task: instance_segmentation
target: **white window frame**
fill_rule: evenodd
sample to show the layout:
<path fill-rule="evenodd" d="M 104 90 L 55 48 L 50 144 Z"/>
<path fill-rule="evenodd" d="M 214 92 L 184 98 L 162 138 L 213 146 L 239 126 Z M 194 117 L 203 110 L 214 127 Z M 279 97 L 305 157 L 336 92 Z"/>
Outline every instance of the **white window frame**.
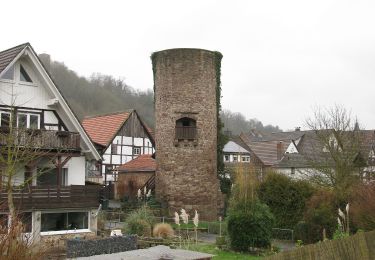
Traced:
<path fill-rule="evenodd" d="M 241 162 L 250 162 L 250 156 L 246 155 L 242 155 L 241 158 Z"/>
<path fill-rule="evenodd" d="M 224 162 L 230 162 L 230 155 L 224 155 Z"/>
<path fill-rule="evenodd" d="M 41 237 L 42 236 L 51 235 L 62 235 L 66 234 L 83 233 L 87 233 L 92 232 L 90 229 L 91 220 L 90 219 L 90 211 L 84 210 L 78 210 L 74 211 L 62 211 L 64 212 L 58 211 L 49 211 L 43 212 L 40 214 L 57 213 L 62 213 L 81 212 L 87 212 L 88 220 L 87 219 L 88 229 L 78 229 L 68 230 L 52 231 L 48 231 L 40 232 Z M 40 215 L 40 225 L 42 224 L 41 221 L 42 217 Z"/>
<path fill-rule="evenodd" d="M 26 128 L 30 129 L 30 117 L 31 115 L 39 117 L 38 118 L 38 127 L 35 129 L 40 129 L 40 114 L 29 113 L 19 112 L 21 113 L 17 113 L 17 123 L 17 127 L 19 127 L 19 118 L 18 116 L 21 115 L 26 115 L 27 117 L 26 124 L 27 122 Z"/>
<path fill-rule="evenodd" d="M 9 117 L 12 122 L 11 118 L 11 113 L 9 112 L 4 111 L 0 111 L 0 126 L 2 126 L 2 121 L 1 123 L 2 118 L 2 114 L 9 114 Z M 9 126 L 10 124 L 11 122 L 9 122 Z"/>
<path fill-rule="evenodd" d="M 240 156 L 236 155 L 233 155 L 233 162 L 239 162 L 238 157 Z"/>
<path fill-rule="evenodd" d="M 135 146 L 133 148 L 133 155 L 141 155 L 141 151 L 142 153 L 141 147 Z M 139 151 L 137 154 L 136 151 L 139 150 Z"/>

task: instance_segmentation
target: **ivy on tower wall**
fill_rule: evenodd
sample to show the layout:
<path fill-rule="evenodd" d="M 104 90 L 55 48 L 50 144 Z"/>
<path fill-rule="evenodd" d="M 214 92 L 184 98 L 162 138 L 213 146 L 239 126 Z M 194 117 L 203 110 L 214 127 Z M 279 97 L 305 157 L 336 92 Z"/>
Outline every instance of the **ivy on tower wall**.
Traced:
<path fill-rule="evenodd" d="M 223 155 L 223 151 L 224 145 L 228 142 L 227 137 L 223 134 L 222 130 L 224 125 L 221 121 L 220 115 L 221 107 L 221 62 L 223 55 L 219 52 L 215 52 L 216 82 L 217 83 L 216 90 L 216 95 L 217 117 L 217 171 L 218 177 L 220 181 L 220 187 L 222 192 L 226 194 L 230 193 L 230 187 L 231 185 L 230 180 L 225 177 Z"/>

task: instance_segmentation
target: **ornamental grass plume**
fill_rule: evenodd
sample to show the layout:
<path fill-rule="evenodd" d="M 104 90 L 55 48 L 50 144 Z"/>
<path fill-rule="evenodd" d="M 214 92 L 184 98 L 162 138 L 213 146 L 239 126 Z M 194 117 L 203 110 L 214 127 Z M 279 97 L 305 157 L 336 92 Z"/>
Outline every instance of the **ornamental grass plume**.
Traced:
<path fill-rule="evenodd" d="M 176 225 L 180 226 L 180 218 L 177 212 L 175 212 L 174 215 L 175 215 L 174 220 Z"/>
<path fill-rule="evenodd" d="M 144 194 L 146 197 L 147 191 L 147 187 L 145 185 L 144 190 Z"/>
<path fill-rule="evenodd" d="M 339 218 L 338 216 L 339 225 L 340 227 L 342 232 L 347 232 L 345 233 L 349 234 L 349 204 L 348 202 L 345 208 L 346 214 L 345 216 L 344 212 L 339 208 L 338 209 Z M 343 218 L 342 219 L 342 221 L 341 221 L 339 217 Z"/>
<path fill-rule="evenodd" d="M 178 225 L 179 236 L 177 237 L 179 237 L 180 247 L 181 249 L 181 236 L 180 221 L 180 217 L 178 213 L 176 212 L 173 214 L 175 215 L 174 220 L 176 225 Z"/>
<path fill-rule="evenodd" d="M 188 224 L 188 221 L 189 217 L 185 210 L 183 209 L 181 209 L 181 214 L 180 216 L 182 220 L 184 223 L 184 224 Z"/>
<path fill-rule="evenodd" d="M 147 198 L 150 198 L 151 196 L 151 189 L 149 189 L 146 195 Z"/>
<path fill-rule="evenodd" d="M 185 225 L 186 223 L 186 234 L 188 245 L 188 249 L 189 247 L 189 240 L 188 225 L 189 218 L 188 215 L 184 209 L 181 209 L 181 214 L 180 216 L 182 220 L 184 223 Z"/>
<path fill-rule="evenodd" d="M 194 222 L 195 227 L 198 227 L 199 221 L 199 216 L 197 212 L 197 210 L 195 210 L 195 215 L 193 219 L 193 224 Z"/>
<path fill-rule="evenodd" d="M 340 210 L 342 209 L 338 208 L 338 212 L 339 216 L 340 216 L 345 220 L 346 219 L 345 214 Z"/>
<path fill-rule="evenodd" d="M 197 229 L 199 222 L 199 216 L 197 212 L 197 210 L 195 210 L 195 215 L 193 219 L 193 222 L 195 226 L 195 237 L 196 243 L 197 245 L 198 238 L 197 233 Z"/>
<path fill-rule="evenodd" d="M 141 200 L 142 196 L 140 188 L 139 190 L 138 188 L 137 197 L 140 201 Z"/>

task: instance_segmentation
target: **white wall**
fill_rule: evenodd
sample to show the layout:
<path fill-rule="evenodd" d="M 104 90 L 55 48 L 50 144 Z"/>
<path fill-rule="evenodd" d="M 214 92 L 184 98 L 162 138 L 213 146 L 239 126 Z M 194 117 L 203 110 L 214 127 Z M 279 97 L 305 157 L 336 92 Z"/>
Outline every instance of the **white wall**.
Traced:
<path fill-rule="evenodd" d="M 287 176 L 294 179 L 307 179 L 314 174 L 314 169 L 308 168 L 294 168 L 294 174 L 292 174 L 292 168 L 275 168 L 275 169 L 277 172 Z"/>
<path fill-rule="evenodd" d="M 65 168 L 68 168 L 68 185 L 85 185 L 85 169 L 86 165 L 84 156 L 79 156 L 81 157 L 72 157 L 65 166 Z"/>
<path fill-rule="evenodd" d="M 251 160 L 250 155 L 246 155 L 232 154 L 225 154 L 223 157 L 224 162 L 226 163 L 230 163 L 235 162 L 234 159 L 234 156 L 237 156 L 237 160 L 236 162 L 242 162 L 242 157 L 248 157 L 249 159 L 250 157 L 249 161 L 243 162 L 246 163 L 250 163 L 250 160 Z M 229 155 L 229 161 L 226 161 L 225 158 L 226 155 Z"/>

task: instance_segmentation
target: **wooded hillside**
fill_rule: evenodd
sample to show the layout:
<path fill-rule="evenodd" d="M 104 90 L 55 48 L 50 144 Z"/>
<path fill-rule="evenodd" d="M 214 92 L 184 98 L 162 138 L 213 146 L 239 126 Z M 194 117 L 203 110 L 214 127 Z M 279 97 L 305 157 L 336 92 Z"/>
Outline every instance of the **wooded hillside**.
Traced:
<path fill-rule="evenodd" d="M 53 61 L 49 54 L 40 54 L 40 58 L 64 96 L 68 101 L 77 116 L 81 119 L 85 116 L 121 111 L 127 109 L 135 109 L 141 116 L 144 121 L 152 128 L 154 127 L 154 116 L 153 91 L 149 89 L 145 91 L 138 90 L 126 84 L 125 80 L 121 78 L 117 79 L 112 76 L 96 73 L 88 78 L 80 76 L 75 72 L 69 69 L 63 62 Z M 221 114 L 222 121 L 224 124 L 224 130 L 228 130 L 235 134 L 242 132 L 247 132 L 252 129 L 269 132 L 280 131 L 280 128 L 271 125 L 263 126 L 262 122 L 256 119 L 246 119 L 244 115 L 240 113 L 234 113 L 229 110 L 224 110 Z"/>

